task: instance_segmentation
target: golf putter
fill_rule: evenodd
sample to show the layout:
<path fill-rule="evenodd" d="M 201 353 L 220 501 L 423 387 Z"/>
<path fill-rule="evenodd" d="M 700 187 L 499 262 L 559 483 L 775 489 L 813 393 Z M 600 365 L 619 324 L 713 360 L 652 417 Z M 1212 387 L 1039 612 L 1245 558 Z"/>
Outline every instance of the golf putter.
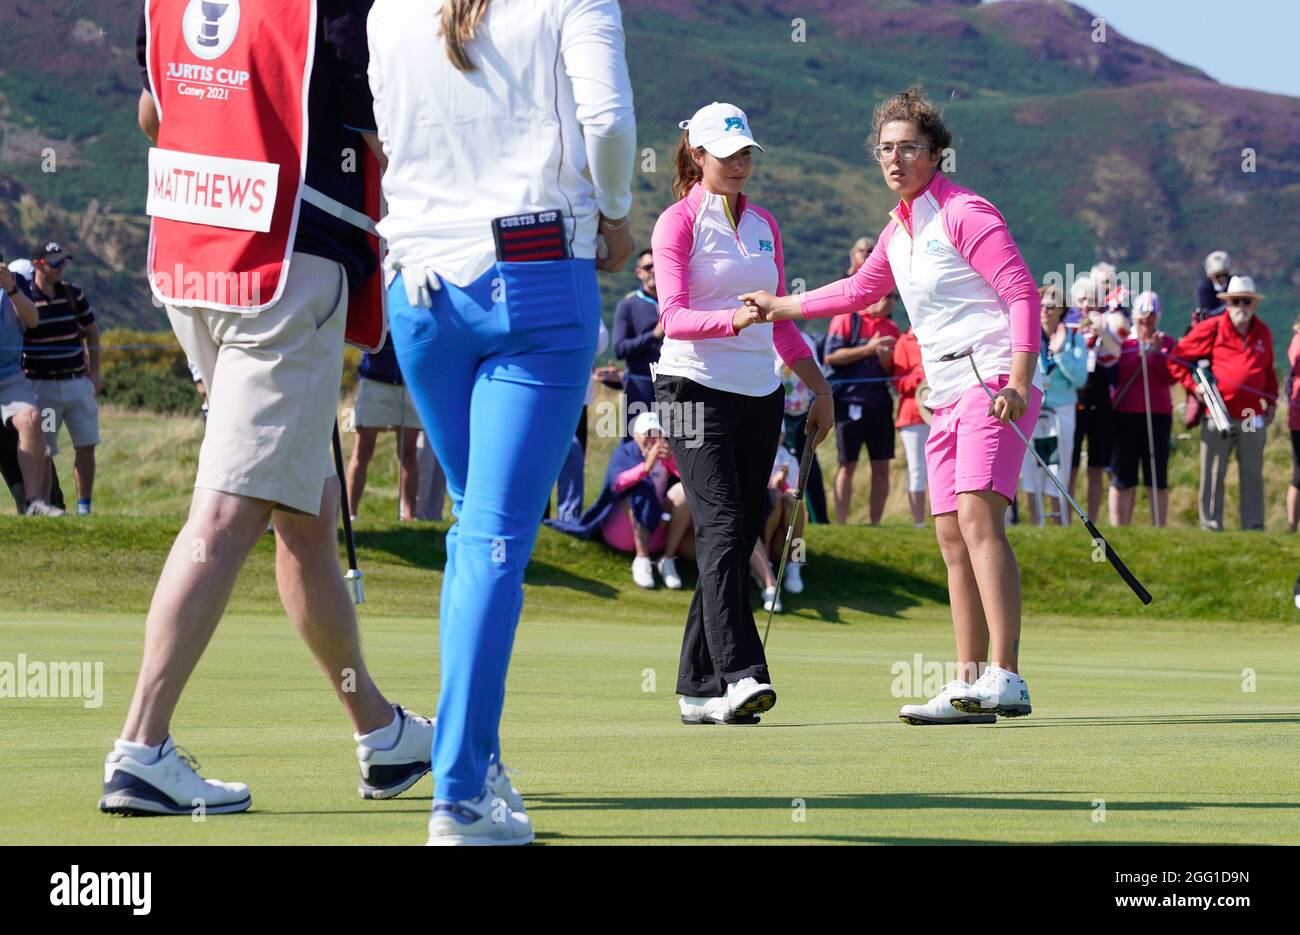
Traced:
<path fill-rule="evenodd" d="M 768 636 L 775 608 L 776 600 L 779 595 L 795 529 L 804 503 L 804 496 L 812 458 L 815 453 L 813 438 L 806 436 L 804 449 L 799 468 L 800 473 L 796 492 L 794 512 L 789 526 L 782 551 L 775 583 L 775 593 L 763 635 L 762 645 L 765 651 Z"/>
<path fill-rule="evenodd" d="M 1015 432 L 1038 463 L 1079 517 L 1095 542 L 1102 543 L 1107 559 L 1144 605 L 1150 604 L 1153 598 L 1138 579 L 1134 576 L 1086 514 L 1082 510 L 1063 484 L 1050 470 L 1036 450 L 1015 422 L 1007 423 Z M 942 356 L 938 359 L 944 362 L 953 361 L 965 358 L 969 360 L 977 380 L 991 400 L 995 400 L 996 396 L 982 379 L 973 358 L 974 346 Z"/>
<path fill-rule="evenodd" d="M 1148 352 L 1143 342 L 1138 339 L 1141 371 L 1143 386 L 1147 434 L 1148 440 L 1148 454 L 1151 484 L 1150 489 L 1150 498 L 1153 520 L 1153 526 L 1157 527 L 1161 525 L 1159 506 L 1159 492 L 1156 480 L 1156 468 L 1154 434 L 1149 382 L 1146 356 Z"/>
<path fill-rule="evenodd" d="M 333 428 L 333 449 L 336 471 L 339 478 L 341 492 L 341 510 L 349 568 L 344 578 L 352 597 L 353 605 L 359 605 L 365 602 L 363 575 L 357 566 L 355 543 L 351 520 L 346 479 L 343 462 L 341 442 L 337 418 Z"/>

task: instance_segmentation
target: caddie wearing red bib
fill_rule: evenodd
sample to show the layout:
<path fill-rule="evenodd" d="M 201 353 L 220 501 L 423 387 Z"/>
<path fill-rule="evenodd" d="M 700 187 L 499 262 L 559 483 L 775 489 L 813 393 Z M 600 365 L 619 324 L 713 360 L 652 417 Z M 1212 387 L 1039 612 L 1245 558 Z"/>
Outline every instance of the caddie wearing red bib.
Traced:
<path fill-rule="evenodd" d="M 129 814 L 190 814 L 200 801 L 206 814 L 243 811 L 252 804 L 246 784 L 205 780 L 169 736 L 172 713 L 229 600 L 238 572 L 270 520 L 275 528 L 277 581 L 284 606 L 354 723 L 363 798 L 389 798 L 407 789 L 429 770 L 433 723 L 388 702 L 372 681 L 362 657 L 354 611 L 339 567 L 335 529 L 340 495 L 329 450 L 340 385 L 348 298 L 374 274 L 376 260 L 363 232 L 363 153 L 373 134 L 365 28 L 369 0 L 145 0 L 137 45 L 144 87 L 139 124 L 155 143 L 149 156 L 147 210 L 152 219 L 148 259 L 150 286 L 209 390 L 209 411 L 190 512 L 166 562 L 147 617 L 142 666 L 126 723 L 106 761 L 101 811 Z"/>

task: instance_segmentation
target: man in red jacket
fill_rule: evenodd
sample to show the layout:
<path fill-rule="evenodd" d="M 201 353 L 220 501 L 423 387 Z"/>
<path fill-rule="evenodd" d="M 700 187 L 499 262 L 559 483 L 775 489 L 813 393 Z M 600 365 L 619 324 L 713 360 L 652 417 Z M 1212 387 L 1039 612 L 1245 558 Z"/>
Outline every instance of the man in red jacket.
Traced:
<path fill-rule="evenodd" d="M 1190 392 L 1202 396 L 1192 377 L 1191 367 L 1199 360 L 1207 358 L 1233 424 L 1231 435 L 1224 439 L 1207 419 L 1202 425 L 1199 510 L 1201 527 L 1217 531 L 1223 528 L 1224 482 L 1233 448 L 1237 450 L 1240 484 L 1239 498 L 1242 529 L 1260 530 L 1264 529 L 1263 458 L 1267 429 L 1274 417 L 1279 389 L 1270 330 L 1255 314 L 1262 295 L 1256 292 L 1251 276 L 1233 276 L 1226 291 L 1217 295 L 1227 303 L 1227 313 L 1197 323 L 1175 347 L 1168 366 Z"/>

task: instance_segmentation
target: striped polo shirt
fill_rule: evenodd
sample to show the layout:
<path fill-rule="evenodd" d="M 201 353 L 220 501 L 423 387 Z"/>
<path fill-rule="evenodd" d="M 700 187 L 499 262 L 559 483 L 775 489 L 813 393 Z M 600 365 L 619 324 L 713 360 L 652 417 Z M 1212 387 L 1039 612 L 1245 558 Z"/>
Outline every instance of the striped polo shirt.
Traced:
<path fill-rule="evenodd" d="M 22 364 L 26 376 L 32 380 L 73 378 L 86 374 L 86 362 L 81 331 L 96 322 L 90 306 L 81 290 L 68 284 L 59 283 L 55 297 L 46 296 L 33 280 L 26 283 L 25 291 L 37 309 L 39 320 L 38 327 L 25 331 Z"/>

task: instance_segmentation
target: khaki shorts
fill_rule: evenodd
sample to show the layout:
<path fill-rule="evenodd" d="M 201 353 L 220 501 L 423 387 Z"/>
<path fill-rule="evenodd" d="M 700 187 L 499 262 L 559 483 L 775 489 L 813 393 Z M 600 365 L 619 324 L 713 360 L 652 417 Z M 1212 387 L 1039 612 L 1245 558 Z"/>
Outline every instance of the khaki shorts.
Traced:
<path fill-rule="evenodd" d="M 355 426 L 367 428 L 403 428 L 416 431 L 420 430 L 420 422 L 410 392 L 402 385 L 394 385 L 361 377 L 355 404 Z"/>
<path fill-rule="evenodd" d="M 339 263 L 304 253 L 293 253 L 284 293 L 276 304 L 256 315 L 169 306 L 167 311 L 177 337 L 207 386 L 209 410 L 194 486 L 274 502 L 276 506 L 314 515 L 320 512 L 325 481 L 335 473 L 331 442 L 341 382 L 348 291 L 345 273 Z"/>
<path fill-rule="evenodd" d="M 8 377 L 0 378 L 0 425 L 8 424 L 10 420 L 25 408 L 38 409 L 37 398 L 30 382 L 21 370 L 17 370 Z"/>
<path fill-rule="evenodd" d="M 98 445 L 100 441 L 98 406 L 96 402 L 93 385 L 87 376 L 68 379 L 44 379 L 32 380 L 47 447 L 52 457 L 59 452 L 58 442 L 60 427 L 66 424 L 74 449 Z"/>

